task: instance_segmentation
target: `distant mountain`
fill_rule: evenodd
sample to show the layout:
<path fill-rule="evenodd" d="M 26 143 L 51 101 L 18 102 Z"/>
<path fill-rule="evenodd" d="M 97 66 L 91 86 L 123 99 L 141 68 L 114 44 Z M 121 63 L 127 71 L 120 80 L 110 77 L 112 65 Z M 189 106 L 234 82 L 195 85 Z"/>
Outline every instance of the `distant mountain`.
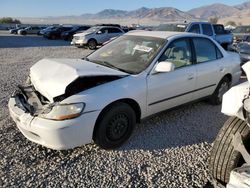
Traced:
<path fill-rule="evenodd" d="M 142 8 L 135 10 L 131 11 L 127 11 L 110 9 L 106 9 L 102 11 L 95 14 L 85 14 L 81 15 L 82 17 L 87 18 L 99 19 L 120 18 L 127 19 L 134 18 L 138 19 L 143 18 L 161 19 L 180 20 L 192 19 L 194 17 L 193 16 L 189 14 L 179 10 L 171 7 L 155 8 L 151 9 L 143 7 Z"/>
<path fill-rule="evenodd" d="M 239 5 L 233 6 L 236 8 L 240 10 L 250 9 L 250 2 L 247 2 L 243 3 Z"/>
<path fill-rule="evenodd" d="M 191 9 L 188 13 L 198 18 L 207 19 L 210 17 L 212 17 L 216 16 L 220 18 L 221 17 L 231 16 L 232 15 L 236 13 L 239 13 L 240 11 L 239 9 L 234 7 L 218 3 L 210 5 L 199 7 L 200 8 Z"/>

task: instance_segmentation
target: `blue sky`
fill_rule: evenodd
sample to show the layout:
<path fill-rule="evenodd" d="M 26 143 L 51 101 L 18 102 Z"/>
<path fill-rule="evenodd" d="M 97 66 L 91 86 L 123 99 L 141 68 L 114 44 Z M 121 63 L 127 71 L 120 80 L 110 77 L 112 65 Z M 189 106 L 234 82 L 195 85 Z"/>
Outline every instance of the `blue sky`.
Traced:
<path fill-rule="evenodd" d="M 223 3 L 229 5 L 236 5 L 247 1 L 245 0 L 223 0 L 219 1 L 213 0 L 190 0 L 192 1 L 184 0 L 0 0 L 0 17 L 6 16 L 19 17 L 32 17 L 53 16 L 57 16 L 80 15 L 84 13 L 95 13 L 104 9 L 134 10 L 141 7 L 155 8 L 160 7 L 174 7 L 183 11 L 186 11 L 200 6 L 207 5 L 215 3 Z"/>

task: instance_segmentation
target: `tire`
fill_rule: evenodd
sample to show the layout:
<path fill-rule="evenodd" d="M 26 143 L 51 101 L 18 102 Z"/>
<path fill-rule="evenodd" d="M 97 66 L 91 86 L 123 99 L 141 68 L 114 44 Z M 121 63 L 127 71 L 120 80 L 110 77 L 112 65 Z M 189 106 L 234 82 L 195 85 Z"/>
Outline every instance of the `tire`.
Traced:
<path fill-rule="evenodd" d="M 89 43 L 87 44 L 89 49 L 94 50 L 96 49 L 97 45 L 97 43 L 95 39 L 91 39 L 87 42 Z"/>
<path fill-rule="evenodd" d="M 229 90 L 230 86 L 230 82 L 228 78 L 226 77 L 224 77 L 219 83 L 217 87 L 214 92 L 210 98 L 210 103 L 213 105 L 220 105 L 222 102 L 222 98 L 223 94 L 224 94 Z"/>
<path fill-rule="evenodd" d="M 113 149 L 118 147 L 122 145 L 131 135 L 135 126 L 136 122 L 136 116 L 134 111 L 129 105 L 125 103 L 117 102 L 109 107 L 102 113 L 98 119 L 94 132 L 94 137 L 93 137 L 95 144 L 97 144 L 100 148 L 105 149 Z"/>
<path fill-rule="evenodd" d="M 211 153 L 209 166 L 212 177 L 219 182 L 225 185 L 229 182 L 230 172 L 234 169 L 243 165 L 244 161 L 240 153 L 234 149 L 232 142 L 232 140 L 234 136 L 237 132 L 241 134 L 244 144 L 249 152 L 250 150 L 250 129 L 246 122 L 236 117 L 230 117 L 225 123 L 219 132 L 214 142 L 214 144 Z"/>
<path fill-rule="evenodd" d="M 220 45 L 224 48 L 223 49 L 227 51 L 228 49 L 229 44 L 225 43 Z"/>

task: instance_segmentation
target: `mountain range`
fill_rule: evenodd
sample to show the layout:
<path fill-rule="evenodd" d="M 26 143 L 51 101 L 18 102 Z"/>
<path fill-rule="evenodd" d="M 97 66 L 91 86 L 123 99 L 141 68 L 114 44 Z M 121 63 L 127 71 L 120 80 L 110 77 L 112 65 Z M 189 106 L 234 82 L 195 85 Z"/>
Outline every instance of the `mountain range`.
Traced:
<path fill-rule="evenodd" d="M 126 25 L 134 23 L 155 25 L 161 23 L 178 21 L 182 21 L 207 20 L 211 17 L 218 17 L 220 23 L 225 23 L 228 21 L 233 21 L 239 24 L 243 24 L 250 23 L 250 2 L 246 2 L 235 6 L 231 6 L 219 3 L 214 4 L 192 9 L 186 12 L 177 9 L 172 7 L 150 8 L 143 7 L 139 9 L 131 11 L 120 10 L 110 9 L 106 9 L 95 14 L 83 14 L 79 16 L 66 16 L 56 17 L 34 18 L 19 18 L 22 22 L 27 23 L 70 23 L 82 23 L 86 24 L 101 23 L 115 23 L 126 24 Z"/>

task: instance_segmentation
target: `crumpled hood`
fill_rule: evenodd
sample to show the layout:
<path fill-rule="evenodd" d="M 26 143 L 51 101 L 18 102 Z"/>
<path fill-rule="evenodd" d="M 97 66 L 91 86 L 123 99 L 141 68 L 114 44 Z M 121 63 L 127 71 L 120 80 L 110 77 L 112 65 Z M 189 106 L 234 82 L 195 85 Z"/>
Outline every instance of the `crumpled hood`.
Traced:
<path fill-rule="evenodd" d="M 129 75 L 118 70 L 113 69 L 87 61 L 80 59 L 42 59 L 30 68 L 30 78 L 32 83 L 37 91 L 38 91 L 50 101 L 53 102 L 53 98 L 64 94 L 67 86 L 75 80 L 80 77 L 84 77 L 109 76 L 124 76 Z"/>

